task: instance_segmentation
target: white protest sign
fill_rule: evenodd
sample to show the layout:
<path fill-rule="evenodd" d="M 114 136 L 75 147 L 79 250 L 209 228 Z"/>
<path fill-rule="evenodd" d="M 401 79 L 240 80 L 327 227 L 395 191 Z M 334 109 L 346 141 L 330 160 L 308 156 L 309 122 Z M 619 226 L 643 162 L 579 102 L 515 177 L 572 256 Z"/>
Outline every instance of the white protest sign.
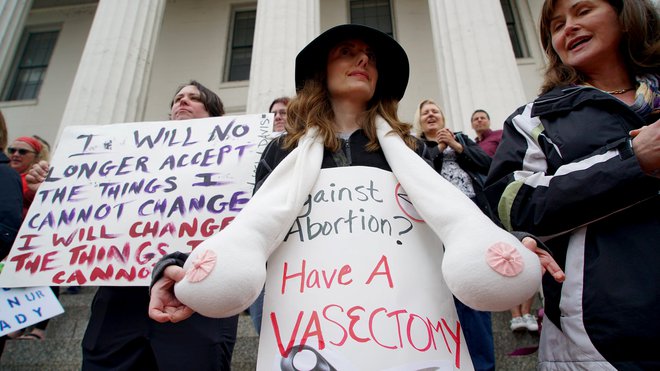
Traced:
<path fill-rule="evenodd" d="M 441 271 L 443 255 L 442 243 L 421 219 L 391 172 L 365 167 L 343 167 L 322 170 L 315 186 L 285 241 L 268 260 L 266 289 L 257 370 L 302 370 L 469 370 L 473 368 L 456 312 L 452 295 L 445 283 Z"/>
<path fill-rule="evenodd" d="M 50 288 L 46 286 L 44 287 L 18 288 L 12 289 L 6 288 L 0 289 L 0 336 L 16 331 L 63 313 L 64 310 Z"/>
<path fill-rule="evenodd" d="M 261 153 L 269 141 L 272 130 L 272 114 L 217 117 L 193 120 L 119 124 L 100 126 L 71 126 L 66 128 L 51 163 L 49 175 L 39 189 L 0 276 L 0 287 L 16 287 L 50 285 L 135 286 L 148 285 L 152 267 L 161 256 L 174 251 L 189 251 L 198 244 L 230 223 L 251 197 L 256 168 Z"/>

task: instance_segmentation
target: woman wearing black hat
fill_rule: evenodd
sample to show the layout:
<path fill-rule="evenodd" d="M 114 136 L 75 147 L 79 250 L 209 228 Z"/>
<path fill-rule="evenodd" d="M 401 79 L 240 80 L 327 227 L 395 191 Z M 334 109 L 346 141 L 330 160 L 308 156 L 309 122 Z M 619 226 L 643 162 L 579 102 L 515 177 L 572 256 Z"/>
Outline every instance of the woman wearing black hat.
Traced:
<path fill-rule="evenodd" d="M 299 94 L 288 105 L 286 130 L 287 134 L 270 143 L 264 152 L 256 173 L 256 193 L 235 220 L 226 228 L 201 244 L 187 257 L 177 252 L 166 257 L 154 268 L 150 316 L 157 321 L 182 321 L 194 311 L 206 316 L 222 317 L 239 313 L 251 304 L 261 291 L 265 278 L 265 261 L 284 239 L 316 183 L 321 168 L 349 166 L 367 166 L 392 171 L 426 222 L 447 247 L 442 262 L 442 270 L 447 286 L 464 303 L 481 310 L 504 310 L 532 295 L 540 283 L 541 268 L 537 257 L 526 249 L 511 235 L 496 227 L 467 197 L 437 174 L 424 158 L 426 147 L 410 134 L 412 126 L 397 119 L 397 106 L 405 91 L 409 72 L 408 58 L 400 45 L 386 34 L 368 27 L 356 25 L 341 25 L 324 32 L 301 51 L 296 60 L 296 86 Z M 441 261 L 432 262 L 439 270 Z"/>
<path fill-rule="evenodd" d="M 406 145 L 422 156 L 425 149 L 423 143 L 410 134 L 412 126 L 399 120 L 397 114 L 398 102 L 404 94 L 408 79 L 408 59 L 402 48 L 391 38 L 371 28 L 355 25 L 343 25 L 334 28 L 321 35 L 300 52 L 296 60 L 296 83 L 298 94 L 288 105 L 287 135 L 271 143 L 264 153 L 261 166 L 257 170 L 257 184 L 263 182 L 270 172 L 298 143 L 311 127 L 316 127 L 325 148 L 323 156 L 322 168 L 342 166 L 371 166 L 391 171 L 380 145 L 376 133 L 376 117 L 381 116 L 392 126 L 392 130 L 403 139 Z"/>
<path fill-rule="evenodd" d="M 287 108 L 286 134 L 272 141 L 265 150 L 256 172 L 255 193 L 267 178 L 281 178 L 275 172 L 282 174 L 288 179 L 297 177 L 292 168 L 285 171 L 283 161 L 295 162 L 298 157 L 314 157 L 307 153 L 314 143 L 322 144 L 318 164 L 303 172 L 311 187 L 316 179 L 308 173 L 324 168 L 346 166 L 367 166 L 391 170 L 376 133 L 376 117 L 386 118 L 388 128 L 402 138 L 406 146 L 413 149 L 422 157 L 426 149 L 423 143 L 410 134 L 412 126 L 400 121 L 397 116 L 398 101 L 402 98 L 408 81 L 409 67 L 407 55 L 398 43 L 386 34 L 365 26 L 347 24 L 335 27 L 321 34 L 303 49 L 296 58 L 296 80 L 297 96 L 291 100 Z M 175 253 L 163 258 L 154 268 L 153 275 L 152 303 L 149 314 L 157 321 L 179 321 L 191 314 L 192 310 L 180 302 L 181 289 L 174 297 L 171 288 L 173 281 L 181 281 L 184 272 L 180 267 L 187 259 L 187 254 Z M 268 211 L 268 201 L 257 208 L 253 214 L 268 215 L 282 221 L 270 223 L 278 228 L 288 230 L 305 201 L 301 199 L 287 206 L 288 215 L 280 217 L 281 211 Z M 282 196 L 262 196 L 278 186 L 273 184 L 280 179 L 269 179 L 272 183 L 254 195 L 249 205 L 257 203 L 258 196 L 280 200 Z M 196 311 L 209 316 L 227 315 L 217 307 L 203 309 L 197 306 Z M 247 307 L 256 297 L 245 298 L 234 292 L 236 301 Z M 255 228 L 264 228 L 264 223 L 256 221 L 257 226 L 249 228 L 245 233 L 255 234 Z M 278 237 L 276 245 L 268 247 L 267 257 L 284 237 Z M 163 295 L 153 295 L 162 288 L 168 288 Z M 280 230 L 261 233 L 279 236 Z M 240 215 L 247 220 L 249 213 L 244 209 Z M 224 302 L 231 293 L 220 294 L 216 291 L 217 296 L 225 295 Z M 251 223 L 237 223 L 236 219 L 231 226 Z M 290 189 L 290 185 L 282 185 L 283 189 Z M 262 240 L 271 240 L 272 235 Z M 229 226 L 224 232 L 230 232 Z"/>

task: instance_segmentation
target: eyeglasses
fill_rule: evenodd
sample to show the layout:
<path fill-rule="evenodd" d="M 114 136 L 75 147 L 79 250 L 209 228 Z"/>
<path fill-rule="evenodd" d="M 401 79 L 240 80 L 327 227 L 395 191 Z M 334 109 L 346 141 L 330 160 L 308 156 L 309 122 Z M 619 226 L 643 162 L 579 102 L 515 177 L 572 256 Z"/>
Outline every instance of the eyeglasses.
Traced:
<path fill-rule="evenodd" d="M 29 149 L 17 148 L 9 147 L 8 146 L 7 151 L 10 155 L 12 155 L 17 152 L 18 152 L 19 155 L 23 156 L 29 153 L 36 153 L 35 151 L 27 150 Z"/>
<path fill-rule="evenodd" d="M 270 112 L 273 113 L 276 117 L 279 113 L 280 116 L 285 116 L 287 115 L 287 111 L 284 109 L 281 110 L 273 111 Z"/>

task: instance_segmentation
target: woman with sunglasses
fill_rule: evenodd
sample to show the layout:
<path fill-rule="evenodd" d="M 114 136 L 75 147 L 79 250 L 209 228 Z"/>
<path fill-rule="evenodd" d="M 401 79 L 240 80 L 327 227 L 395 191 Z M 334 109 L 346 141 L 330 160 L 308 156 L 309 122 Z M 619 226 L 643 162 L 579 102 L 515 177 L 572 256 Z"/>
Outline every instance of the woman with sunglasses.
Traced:
<path fill-rule="evenodd" d="M 20 174 L 22 183 L 23 193 L 23 216 L 25 216 L 35 196 L 35 191 L 30 189 L 26 180 L 29 171 L 33 165 L 41 161 L 49 161 L 49 152 L 47 144 L 34 137 L 23 136 L 16 139 L 7 147 L 7 153 L 9 157 L 11 167 Z"/>

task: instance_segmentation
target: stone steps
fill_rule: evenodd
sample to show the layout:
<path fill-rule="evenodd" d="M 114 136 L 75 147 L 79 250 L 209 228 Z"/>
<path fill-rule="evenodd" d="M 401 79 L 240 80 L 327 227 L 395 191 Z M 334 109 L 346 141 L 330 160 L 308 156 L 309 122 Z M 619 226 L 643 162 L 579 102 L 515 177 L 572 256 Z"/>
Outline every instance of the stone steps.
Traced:
<path fill-rule="evenodd" d="M 492 317 L 494 344 L 495 346 L 496 366 L 496 370 L 517 371 L 529 370 L 531 371 L 535 370 L 538 362 L 538 353 L 534 353 L 526 356 L 509 356 L 507 355 L 516 349 L 538 345 L 539 337 L 538 332 L 517 332 L 515 333 L 510 330 L 509 323 L 511 316 L 509 312 L 493 312 Z"/>
<path fill-rule="evenodd" d="M 84 287 L 78 295 L 60 295 L 60 301 L 65 309 L 65 313 L 50 320 L 47 329 L 46 339 L 42 341 L 18 340 L 7 340 L 0 361 L 0 371 L 21 371 L 48 370 L 59 371 L 80 370 L 82 361 L 81 342 L 89 319 L 91 303 L 96 290 L 94 287 Z M 258 338 L 248 315 L 241 315 L 239 319 L 238 338 L 232 358 L 232 371 L 253 371 L 256 367 L 256 359 L 258 347 Z"/>
<path fill-rule="evenodd" d="M 9 371 L 38 370 L 80 370 L 81 360 L 81 350 L 80 345 L 89 316 L 89 308 L 96 289 L 92 287 L 84 287 L 78 295 L 60 295 L 60 300 L 66 312 L 50 320 L 46 332 L 46 339 L 42 341 L 24 340 L 7 340 L 0 361 L 0 369 Z"/>
<path fill-rule="evenodd" d="M 256 364 L 259 339 L 252 323 L 251 318 L 247 315 L 240 315 L 237 334 L 237 341 L 233 351 L 231 367 L 233 371 L 254 371 L 256 368 Z"/>

